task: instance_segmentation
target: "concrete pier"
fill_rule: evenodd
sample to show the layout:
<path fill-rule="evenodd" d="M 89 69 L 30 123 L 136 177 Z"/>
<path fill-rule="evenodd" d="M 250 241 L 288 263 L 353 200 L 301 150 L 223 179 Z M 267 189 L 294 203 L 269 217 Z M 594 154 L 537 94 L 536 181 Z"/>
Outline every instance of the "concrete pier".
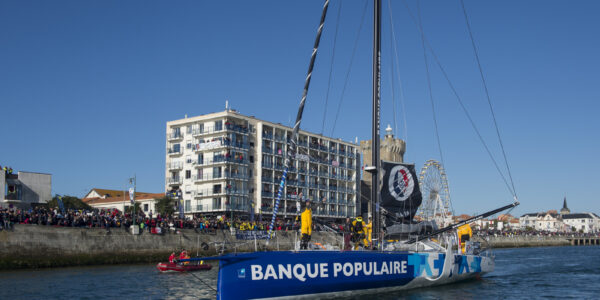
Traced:
<path fill-rule="evenodd" d="M 566 239 L 570 242 L 570 245 L 577 246 L 597 245 L 600 245 L 600 238 L 596 237 L 571 237 Z"/>
<path fill-rule="evenodd" d="M 155 263 L 166 260 L 171 252 L 179 253 L 184 247 L 191 255 L 212 256 L 223 253 L 261 251 L 270 250 L 292 250 L 299 233 L 290 231 L 276 231 L 276 237 L 267 244 L 267 240 L 238 240 L 230 230 L 220 230 L 210 233 L 202 233 L 187 229 L 181 230 L 179 234 L 169 233 L 161 235 L 150 234 L 146 231 L 139 235 L 133 235 L 124 229 L 116 228 L 109 231 L 97 228 L 71 228 L 31 225 L 15 225 L 14 230 L 0 230 L 0 269 L 28 268 L 131 263 Z M 600 245 L 600 239 L 587 237 L 580 238 L 556 236 L 494 236 L 482 237 L 474 236 L 473 240 L 493 248 L 503 248 L 584 245 Z M 343 249 L 343 239 L 341 235 L 323 232 L 313 232 L 312 242 L 333 245 Z"/>

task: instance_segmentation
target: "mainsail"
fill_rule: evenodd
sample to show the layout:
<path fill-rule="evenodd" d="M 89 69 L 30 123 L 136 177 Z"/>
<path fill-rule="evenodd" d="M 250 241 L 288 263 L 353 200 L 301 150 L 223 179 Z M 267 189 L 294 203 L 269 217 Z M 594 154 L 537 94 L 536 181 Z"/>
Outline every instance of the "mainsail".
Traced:
<path fill-rule="evenodd" d="M 408 164 L 384 161 L 381 161 L 382 182 L 381 189 L 381 196 L 382 206 L 394 220 L 395 222 L 408 223 L 413 219 L 422 201 L 422 196 L 418 182 L 414 164 Z"/>

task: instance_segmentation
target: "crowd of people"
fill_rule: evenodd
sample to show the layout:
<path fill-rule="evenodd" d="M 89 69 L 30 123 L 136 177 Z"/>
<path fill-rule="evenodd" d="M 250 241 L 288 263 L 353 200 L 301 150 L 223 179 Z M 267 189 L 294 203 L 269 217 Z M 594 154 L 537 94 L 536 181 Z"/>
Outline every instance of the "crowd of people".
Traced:
<path fill-rule="evenodd" d="M 4 175 L 9 175 L 13 173 L 13 168 L 11 167 L 4 166 L 3 168 L 0 164 L 0 170 L 1 170 L 6 174 Z"/>
<path fill-rule="evenodd" d="M 121 228 L 127 231 L 134 223 L 134 219 L 132 214 L 122 212 L 115 209 L 101 209 L 83 210 L 67 209 L 63 212 L 58 208 L 46 208 L 41 206 L 30 209 L 6 208 L 0 207 L 0 230 L 10 230 L 17 224 L 65 227 L 96 228 L 102 228 L 108 230 Z M 224 216 L 196 216 L 192 218 L 180 219 L 177 214 L 162 216 L 158 214 L 138 212 L 135 218 L 135 224 L 140 227 L 140 232 L 157 233 L 157 234 L 174 233 L 181 229 L 193 229 L 199 232 L 212 233 L 218 230 L 229 230 L 233 228 L 243 231 L 260 231 L 269 229 L 270 221 L 270 216 L 264 220 L 251 220 L 237 218 L 231 219 Z M 279 231 L 290 231 L 300 229 L 299 220 L 289 219 L 276 219 L 273 230 Z M 314 225 L 316 231 L 325 230 L 325 226 L 337 229 L 339 225 L 332 223 L 319 223 Z"/>
<path fill-rule="evenodd" d="M 571 232 L 560 232 L 542 231 L 538 231 L 508 230 L 485 229 L 483 230 L 473 230 L 474 235 L 483 236 L 483 237 L 488 236 L 525 236 L 551 237 L 555 236 L 576 237 L 595 237 L 599 236 L 599 233 L 584 233 L 575 231 Z"/>

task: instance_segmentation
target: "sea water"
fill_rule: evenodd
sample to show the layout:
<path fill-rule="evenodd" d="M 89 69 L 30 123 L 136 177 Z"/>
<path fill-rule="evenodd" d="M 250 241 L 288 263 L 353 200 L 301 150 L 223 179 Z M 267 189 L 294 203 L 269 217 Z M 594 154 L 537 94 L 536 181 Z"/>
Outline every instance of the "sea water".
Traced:
<path fill-rule="evenodd" d="M 560 298 L 593 299 L 600 299 L 600 246 L 570 246 L 562 247 L 505 249 L 495 250 L 496 260 L 496 270 L 478 279 L 440 286 L 391 293 L 345 298 L 341 299 L 500 299 Z M 0 271 L 0 299 L 214 299 L 217 280 L 217 269 L 189 274 L 172 273 L 162 274 L 157 271 L 154 265 L 120 265 L 114 266 L 76 267 L 32 270 Z"/>

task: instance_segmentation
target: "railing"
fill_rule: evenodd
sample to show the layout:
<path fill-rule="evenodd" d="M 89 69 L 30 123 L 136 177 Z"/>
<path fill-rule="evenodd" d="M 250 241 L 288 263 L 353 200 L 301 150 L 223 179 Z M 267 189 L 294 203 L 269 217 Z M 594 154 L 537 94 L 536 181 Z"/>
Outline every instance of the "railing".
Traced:
<path fill-rule="evenodd" d="M 248 133 L 248 129 L 244 125 L 228 124 L 226 122 L 225 127 L 226 129 L 230 131 L 238 132 L 243 134 L 247 134 Z"/>
<path fill-rule="evenodd" d="M 273 134 L 267 133 L 263 133 L 263 138 L 264 138 L 268 139 L 273 140 Z"/>
<path fill-rule="evenodd" d="M 175 155 L 182 154 L 182 153 L 181 149 L 177 149 L 179 150 L 168 148 L 170 149 L 167 149 L 168 154 L 171 155 Z"/>
<path fill-rule="evenodd" d="M 249 179 L 249 175 L 241 173 L 229 172 L 225 172 L 225 177 L 229 178 L 242 179 Z"/>
<path fill-rule="evenodd" d="M 197 189 L 199 190 L 192 191 L 192 193 L 194 196 L 195 197 L 203 197 L 216 196 L 220 196 L 225 195 L 225 193 L 224 189 L 222 189 L 219 191 L 215 191 L 211 189 Z"/>
<path fill-rule="evenodd" d="M 223 140 L 223 145 L 227 146 L 228 147 L 233 147 L 243 149 L 249 149 L 249 145 L 248 143 L 238 142 L 229 141 L 225 140 L 224 142 Z"/>
<path fill-rule="evenodd" d="M 262 191 L 261 194 L 262 198 L 263 197 L 273 198 L 273 194 L 272 192 Z"/>
<path fill-rule="evenodd" d="M 271 168 L 272 170 L 273 166 L 273 163 L 263 161 L 262 163 L 262 167 L 269 168 Z"/>
<path fill-rule="evenodd" d="M 167 134 L 168 141 L 169 140 L 175 140 L 183 138 L 183 135 L 179 132 L 174 132 Z"/>
<path fill-rule="evenodd" d="M 233 187 L 231 188 L 226 188 L 226 194 L 229 195 L 246 195 L 248 194 L 248 190 L 246 189 L 240 189 Z"/>
<path fill-rule="evenodd" d="M 181 184 L 182 182 L 181 178 L 179 177 L 172 177 L 167 179 L 168 184 Z"/>
<path fill-rule="evenodd" d="M 201 176 L 195 175 L 193 177 L 193 181 L 207 181 L 219 179 L 224 179 L 224 176 L 221 174 L 205 174 Z"/>
<path fill-rule="evenodd" d="M 177 169 L 182 169 L 183 167 L 183 162 L 172 162 L 168 164 L 167 165 L 168 169 L 174 170 Z"/>
<path fill-rule="evenodd" d="M 213 126 L 206 126 L 203 128 L 197 128 L 192 130 L 192 135 L 197 136 L 195 135 L 210 134 L 224 131 L 223 127 L 216 128 Z"/>
<path fill-rule="evenodd" d="M 272 154 L 273 153 L 273 149 L 271 148 L 266 147 L 262 147 L 262 152 L 264 153 L 268 153 Z"/>

